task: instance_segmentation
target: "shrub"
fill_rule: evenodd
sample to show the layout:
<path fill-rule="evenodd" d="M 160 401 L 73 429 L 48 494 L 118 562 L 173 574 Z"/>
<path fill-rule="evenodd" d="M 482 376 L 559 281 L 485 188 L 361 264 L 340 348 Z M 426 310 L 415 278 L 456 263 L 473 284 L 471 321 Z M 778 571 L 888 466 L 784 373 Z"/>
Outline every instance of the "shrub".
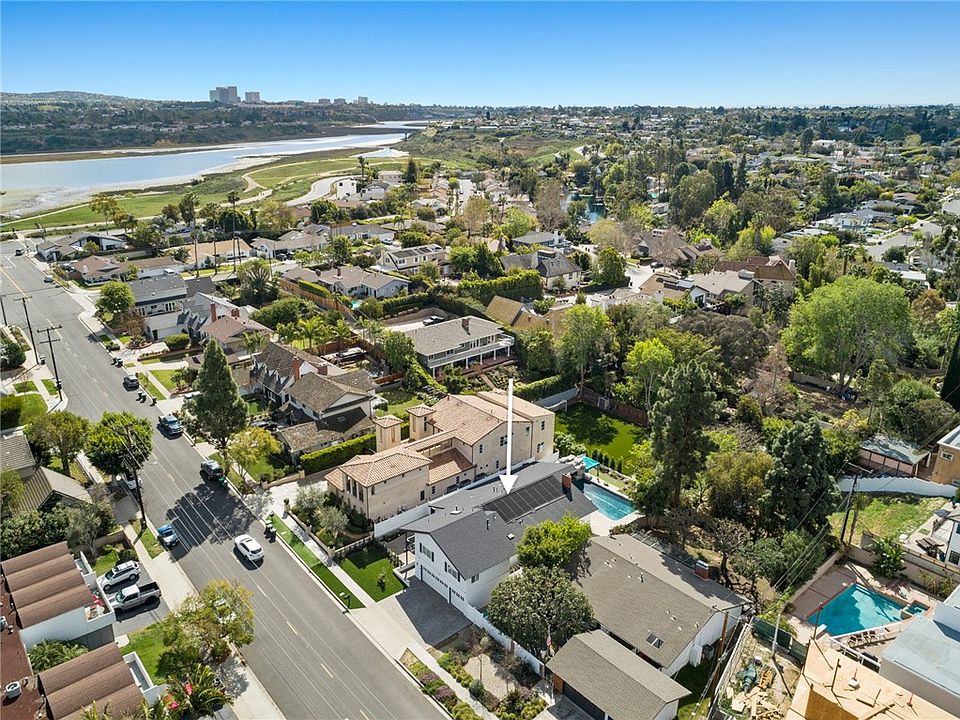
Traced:
<path fill-rule="evenodd" d="M 459 700 L 450 712 L 451 716 L 456 720 L 481 720 L 480 716 L 465 702 Z"/>
<path fill-rule="evenodd" d="M 533 382 L 520 385 L 515 388 L 515 392 L 516 396 L 522 399 L 533 401 L 541 399 L 563 391 L 569 388 L 570 384 L 568 380 L 564 375 L 560 374 L 548 377 Z"/>
<path fill-rule="evenodd" d="M 23 401 L 22 396 L 16 395 L 8 395 L 0 397 L 0 426 L 4 429 L 16 428 L 20 423 L 20 418 L 23 407 Z"/>
<path fill-rule="evenodd" d="M 301 456 L 301 465 L 305 474 L 309 475 L 341 464 L 357 455 L 367 452 L 372 452 L 375 448 L 376 442 L 374 433 L 345 441 L 337 445 Z"/>
<path fill-rule="evenodd" d="M 471 696 L 478 700 L 482 700 L 484 696 L 485 690 L 483 683 L 478 679 L 474 679 L 469 686 L 469 692 Z"/>
<path fill-rule="evenodd" d="M 384 316 L 390 316 L 412 308 L 422 308 L 428 301 L 430 296 L 426 293 L 412 293 L 414 294 L 402 295 L 386 299 L 382 301 L 382 309 Z"/>
<path fill-rule="evenodd" d="M 138 559 L 138 556 L 136 550 L 132 548 L 122 547 L 118 552 L 118 562 L 134 561 Z"/>
<path fill-rule="evenodd" d="M 464 280 L 458 285 L 459 295 L 474 298 L 486 307 L 495 295 L 519 301 L 542 299 L 543 295 L 542 285 L 540 275 L 534 270 L 526 270 L 498 278 L 489 280 Z"/>
<path fill-rule="evenodd" d="M 458 701 L 456 694 L 450 687 L 445 684 L 443 684 L 433 692 L 432 696 L 447 709 L 450 710 L 455 706 Z"/>
<path fill-rule="evenodd" d="M 903 558 L 903 548 L 895 537 L 876 538 L 872 549 L 875 560 L 872 568 L 875 573 L 884 577 L 894 578 L 904 569 Z"/>
<path fill-rule="evenodd" d="M 184 350 L 190 343 L 190 336 L 184 333 L 179 333 L 168 336 L 164 341 L 170 351 Z"/>
<path fill-rule="evenodd" d="M 737 404 L 735 417 L 736 421 L 759 431 L 762 429 L 763 419 L 763 415 L 759 404 L 756 399 L 749 395 L 744 394 L 740 397 Z"/>

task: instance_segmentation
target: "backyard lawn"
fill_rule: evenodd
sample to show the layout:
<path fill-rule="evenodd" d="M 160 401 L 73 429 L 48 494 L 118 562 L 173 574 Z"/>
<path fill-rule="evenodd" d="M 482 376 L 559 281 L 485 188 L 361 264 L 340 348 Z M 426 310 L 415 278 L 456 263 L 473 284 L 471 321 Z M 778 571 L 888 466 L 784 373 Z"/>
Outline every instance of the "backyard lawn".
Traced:
<path fill-rule="evenodd" d="M 878 537 L 898 536 L 902 533 L 912 533 L 946 502 L 946 498 L 936 497 L 921 497 L 905 495 L 878 495 L 869 498 L 869 504 L 859 511 L 856 529 L 854 535 L 854 542 L 859 541 L 860 533 L 865 530 Z M 843 511 L 831 515 L 829 519 L 835 533 L 839 535 L 843 522 Z"/>
<path fill-rule="evenodd" d="M 155 683 L 161 683 L 165 679 L 157 677 L 157 667 L 159 659 L 166 647 L 163 641 L 163 633 L 161 623 L 156 623 L 141 630 L 132 632 L 128 636 L 130 642 L 120 650 L 124 654 L 136 651 L 148 672 Z"/>
<path fill-rule="evenodd" d="M 622 459 L 628 458 L 634 446 L 646 438 L 646 431 L 641 427 L 604 413 L 593 406 L 579 403 L 567 410 L 556 414 L 555 431 L 568 434 L 591 450 L 599 449 L 611 458 Z"/>
<path fill-rule="evenodd" d="M 678 711 L 678 720 L 693 720 L 697 718 L 703 719 L 707 717 L 710 704 L 708 699 L 704 699 L 698 713 L 694 715 L 701 694 L 709 681 L 713 665 L 713 661 L 704 661 L 697 666 L 688 665 L 681 669 L 674 679 L 692 693 L 684 699 L 680 700 Z"/>
<path fill-rule="evenodd" d="M 377 602 L 403 589 L 403 585 L 393 572 L 393 566 L 383 548 L 377 545 L 366 547 L 345 557 L 340 563 L 341 567 Z"/>
<path fill-rule="evenodd" d="M 422 403 L 422 400 L 414 394 L 402 389 L 394 389 L 380 392 L 379 395 L 389 402 L 385 409 L 382 407 L 378 409 L 378 414 L 393 414 L 401 419 L 405 419 L 407 410 L 411 407 Z"/>
<path fill-rule="evenodd" d="M 9 418 L 5 417 L 5 427 L 9 424 L 10 429 L 11 428 L 29 424 L 33 419 L 45 413 L 47 409 L 45 401 L 42 396 L 37 393 L 27 393 L 29 394 L 7 396 L 12 407 L 19 402 L 19 411 L 12 411 Z"/>

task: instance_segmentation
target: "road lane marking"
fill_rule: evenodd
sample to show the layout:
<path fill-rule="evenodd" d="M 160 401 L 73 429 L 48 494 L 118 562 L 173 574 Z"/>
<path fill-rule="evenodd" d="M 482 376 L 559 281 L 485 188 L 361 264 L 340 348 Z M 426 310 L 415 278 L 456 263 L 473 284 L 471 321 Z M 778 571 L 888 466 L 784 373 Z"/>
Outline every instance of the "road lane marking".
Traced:
<path fill-rule="evenodd" d="M 293 631 L 295 635 L 299 636 L 299 633 L 289 621 L 286 621 L 286 623 L 291 630 L 292 631 Z"/>
<path fill-rule="evenodd" d="M 327 667 L 323 662 L 320 662 L 320 667 L 327 673 L 329 677 L 333 678 L 334 677 L 330 670 Z"/>

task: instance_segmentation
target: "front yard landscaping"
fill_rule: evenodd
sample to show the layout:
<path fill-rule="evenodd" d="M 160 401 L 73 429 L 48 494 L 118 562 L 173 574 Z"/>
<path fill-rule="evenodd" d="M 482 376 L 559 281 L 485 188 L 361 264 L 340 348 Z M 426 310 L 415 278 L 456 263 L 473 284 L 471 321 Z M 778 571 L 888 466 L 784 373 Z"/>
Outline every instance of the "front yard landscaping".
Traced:
<path fill-rule="evenodd" d="M 30 393 L 35 393 L 39 391 L 35 383 L 31 380 L 27 380 L 25 381 L 14 383 L 14 391 L 19 394 Z"/>
<path fill-rule="evenodd" d="M 7 395 L 0 398 L 0 423 L 5 430 L 28 424 L 35 418 L 45 413 L 47 409 L 45 399 L 37 393 L 29 393 L 20 395 Z"/>
<path fill-rule="evenodd" d="M 174 379 L 178 372 L 176 369 L 157 369 L 150 371 L 154 378 L 164 386 L 170 393 L 174 393 L 180 386 Z"/>
<path fill-rule="evenodd" d="M 912 533 L 946 502 L 946 498 L 938 497 L 922 497 L 906 495 L 876 495 L 868 497 L 870 503 L 859 511 L 854 536 L 854 543 L 859 542 L 860 534 L 864 529 L 876 537 L 896 537 L 903 533 Z M 840 512 L 830 515 L 829 520 L 834 531 L 838 536 L 842 527 L 844 512 Z"/>
<path fill-rule="evenodd" d="M 627 460 L 634 446 L 646 439 L 647 433 L 644 428 L 609 415 L 590 405 L 578 403 L 567 410 L 556 414 L 555 432 L 569 434 L 578 442 L 586 446 L 589 452 L 599 450 L 611 458 Z"/>
<path fill-rule="evenodd" d="M 141 630 L 128 634 L 129 644 L 120 649 L 123 654 L 136 651 L 145 668 L 155 683 L 162 683 L 165 678 L 158 678 L 158 660 L 166 648 L 163 639 L 162 627 L 160 623 L 156 623 Z"/>
<path fill-rule="evenodd" d="M 117 563 L 119 555 L 115 547 L 110 544 L 101 549 L 101 554 L 98 556 L 93 564 L 93 570 L 97 576 L 102 575 L 115 566 Z"/>
<path fill-rule="evenodd" d="M 393 566 L 384 548 L 379 545 L 369 545 L 349 555 L 340 561 L 340 565 L 375 601 L 379 601 L 403 589 L 403 585 L 393 572 Z"/>
<path fill-rule="evenodd" d="M 149 527 L 143 527 L 141 532 L 141 522 L 139 518 L 132 521 L 132 526 L 137 534 L 139 543 L 140 541 L 152 559 L 158 556 L 164 551 L 156 537 Z"/>
<path fill-rule="evenodd" d="M 145 391 L 158 400 L 164 399 L 165 397 L 152 381 L 147 373 L 141 372 L 137 374 L 137 376 L 141 385 Z"/>

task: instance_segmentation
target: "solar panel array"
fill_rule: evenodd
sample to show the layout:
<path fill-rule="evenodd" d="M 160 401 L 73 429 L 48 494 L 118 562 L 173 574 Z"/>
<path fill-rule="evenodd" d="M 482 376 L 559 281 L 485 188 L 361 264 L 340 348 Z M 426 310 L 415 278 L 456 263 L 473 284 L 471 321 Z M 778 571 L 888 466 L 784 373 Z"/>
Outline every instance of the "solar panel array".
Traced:
<path fill-rule="evenodd" d="M 560 480 L 555 477 L 551 476 L 517 489 L 484 505 L 485 509 L 495 511 L 505 522 L 509 523 L 523 516 L 528 514 L 560 497 Z"/>

